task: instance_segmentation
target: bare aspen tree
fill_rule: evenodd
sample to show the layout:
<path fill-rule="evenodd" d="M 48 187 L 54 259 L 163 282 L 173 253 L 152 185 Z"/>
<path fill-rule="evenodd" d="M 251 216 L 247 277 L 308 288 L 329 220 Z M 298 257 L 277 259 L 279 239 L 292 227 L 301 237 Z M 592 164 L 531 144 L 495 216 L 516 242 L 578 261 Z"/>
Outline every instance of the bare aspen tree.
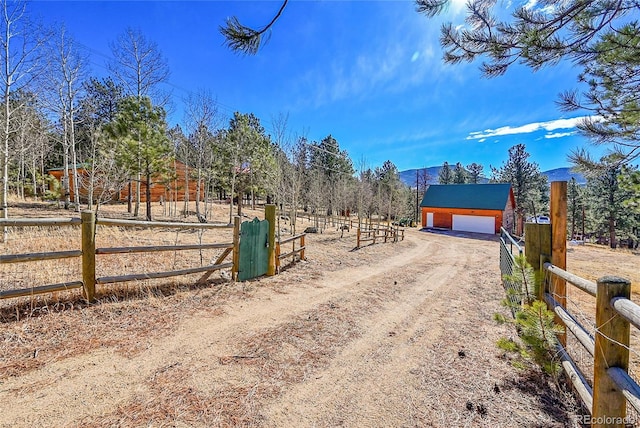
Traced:
<path fill-rule="evenodd" d="M 46 83 L 50 96 L 50 108 L 58 117 L 62 127 L 61 140 L 63 151 L 63 187 L 65 195 L 65 209 L 69 208 L 71 192 L 73 196 L 73 202 L 76 210 L 80 212 L 80 178 L 78 172 L 78 159 L 76 135 L 77 119 L 77 106 L 83 87 L 88 62 L 88 58 L 80 53 L 78 45 L 63 26 L 56 33 L 52 40 L 48 50 L 48 56 L 51 62 L 46 78 Z M 69 170 L 71 170 L 73 179 L 70 181 Z M 70 183 L 73 183 L 73 189 L 70 188 Z"/>
<path fill-rule="evenodd" d="M 296 232 L 296 221 L 297 213 L 301 200 L 307 171 L 308 155 L 308 149 L 306 144 L 307 138 L 304 136 L 298 136 L 296 139 L 296 143 L 292 148 L 291 163 L 292 161 L 292 171 L 290 180 L 291 184 L 291 190 L 292 206 L 291 210 L 292 232 L 294 235 Z"/>
<path fill-rule="evenodd" d="M 40 110 L 38 100 L 33 93 L 22 93 L 18 98 L 13 97 L 12 102 L 16 107 L 14 113 L 15 125 L 15 131 L 9 145 L 10 163 L 17 164 L 16 192 L 21 199 L 25 198 L 27 190 L 30 186 L 35 197 L 38 190 L 38 181 L 36 164 L 38 156 L 44 156 L 50 148 L 47 138 L 47 121 Z"/>
<path fill-rule="evenodd" d="M 28 187 L 32 188 L 33 195 L 36 196 L 37 188 L 37 179 L 34 166 L 36 157 L 35 154 L 38 148 L 38 142 L 42 128 L 38 116 L 30 109 L 23 109 L 18 133 L 19 157 L 18 194 L 21 199 L 25 199 Z"/>
<path fill-rule="evenodd" d="M 270 119 L 273 133 L 272 139 L 276 146 L 276 168 L 274 176 L 275 180 L 275 201 L 280 209 L 282 205 L 281 211 L 286 211 L 287 207 L 293 206 L 293 199 L 291 189 L 292 165 L 289 159 L 289 155 L 291 152 L 291 139 L 287 128 L 288 114 L 280 113 Z M 293 217 L 291 217 L 292 226 L 294 221 Z"/>
<path fill-rule="evenodd" d="M 139 102 L 143 96 L 147 96 L 152 100 L 153 104 L 163 107 L 168 103 L 168 96 L 160 90 L 160 84 L 167 81 L 170 74 L 167 60 L 160 51 L 156 43 L 147 39 L 138 29 L 127 28 L 110 46 L 114 60 L 108 63 L 109 70 L 124 87 L 126 95 L 138 97 Z M 138 217 L 140 205 L 141 177 L 138 173 L 135 178 L 136 194 L 134 215 Z M 138 168 L 139 170 L 143 169 L 141 163 Z M 131 187 L 128 196 L 131 198 Z M 142 147 L 142 141 L 138 146 Z"/>
<path fill-rule="evenodd" d="M 36 76 L 40 68 L 42 56 L 40 54 L 41 48 L 47 38 L 47 33 L 30 22 L 26 13 L 26 1 L 17 1 L 1 0 L 0 5 L 2 16 L 0 20 L 0 59 L 2 63 L 0 67 L 0 78 L 2 82 L 3 120 L 2 147 L 0 151 L 0 168 L 2 172 L 2 181 L 0 193 L 0 218 L 6 219 L 8 215 L 8 207 L 7 203 L 8 191 L 9 144 L 13 133 L 13 115 L 16 107 L 10 103 L 12 94 L 26 89 Z M 3 243 L 7 238 L 7 230 L 3 227 Z"/>
<path fill-rule="evenodd" d="M 362 157 L 359 162 L 359 178 L 357 190 L 358 194 L 357 198 L 358 222 L 360 228 L 364 216 L 365 219 L 370 217 L 372 211 L 373 197 L 373 190 L 374 182 L 373 173 L 367 165 L 367 163 L 364 157 Z"/>
<path fill-rule="evenodd" d="M 204 191 L 202 185 L 204 178 L 204 173 L 211 165 L 213 161 L 213 155 L 212 146 L 210 143 L 214 133 L 222 124 L 222 119 L 218 109 L 216 101 L 210 91 L 202 89 L 188 96 L 186 100 L 186 105 L 185 120 L 190 137 L 189 141 L 193 150 L 196 172 L 196 198 L 195 202 L 196 214 L 201 221 L 206 219 L 206 209 L 203 211 L 200 205 Z"/>

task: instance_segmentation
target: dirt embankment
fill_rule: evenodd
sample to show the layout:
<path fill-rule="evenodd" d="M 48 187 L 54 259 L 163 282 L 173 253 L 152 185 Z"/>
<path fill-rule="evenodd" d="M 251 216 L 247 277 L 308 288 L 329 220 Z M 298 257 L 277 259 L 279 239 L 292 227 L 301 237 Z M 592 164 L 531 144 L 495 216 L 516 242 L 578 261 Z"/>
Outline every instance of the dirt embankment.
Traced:
<path fill-rule="evenodd" d="M 472 236 L 458 237 L 408 230 L 404 242 L 369 246 L 356 251 L 353 231 L 340 240 L 339 233 L 330 230 L 307 238 L 307 261 L 288 268 L 277 276 L 248 282 L 185 290 L 164 297 L 95 305 L 4 324 L 4 343 L 22 352 L 0 363 L 0 427 L 53 426 L 198 426 L 302 426 L 439 426 L 483 426 L 490 427 L 575 426 L 574 403 L 538 377 L 515 369 L 495 344 L 499 337 L 516 335 L 510 325 L 499 326 L 492 320 L 495 312 L 507 313 L 502 307 L 497 242 Z M 78 338 L 69 319 L 89 325 L 100 340 L 78 352 L 66 352 Z M 28 332 L 58 319 L 65 319 L 67 327 L 36 344 Z M 139 335 L 140 315 L 157 327 Z M 27 364 L 29 358 L 42 359 L 38 365 Z"/>

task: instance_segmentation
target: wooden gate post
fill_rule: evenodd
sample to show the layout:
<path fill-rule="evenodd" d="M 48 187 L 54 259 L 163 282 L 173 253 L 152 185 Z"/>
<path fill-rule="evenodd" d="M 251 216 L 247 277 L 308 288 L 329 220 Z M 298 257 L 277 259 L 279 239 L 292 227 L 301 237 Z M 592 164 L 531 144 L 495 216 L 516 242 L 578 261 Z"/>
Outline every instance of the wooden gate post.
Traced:
<path fill-rule="evenodd" d="M 83 211 L 81 214 L 82 227 L 81 225 L 82 245 L 82 267 L 83 289 L 85 298 L 91 303 L 95 297 L 95 286 L 96 282 L 95 275 L 95 242 L 96 216 L 94 212 L 90 211 Z"/>
<path fill-rule="evenodd" d="M 567 181 L 555 181 L 551 183 L 550 206 L 550 216 L 552 232 L 552 240 L 551 263 L 555 266 L 566 271 L 566 252 L 567 230 Z M 554 276 L 552 287 L 552 292 L 556 301 L 566 310 L 566 280 Z M 566 328 L 564 333 L 559 335 L 559 339 L 563 346 L 566 346 Z M 556 316 L 556 323 L 559 325 L 564 325 L 560 319 Z"/>
<path fill-rule="evenodd" d="M 232 271 L 232 279 L 236 282 L 239 270 L 239 262 L 240 256 L 239 252 L 240 232 L 240 217 L 235 215 L 234 219 L 233 240 L 233 255 L 232 260 L 233 264 Z"/>
<path fill-rule="evenodd" d="M 624 421 L 626 414 L 626 398 L 607 373 L 607 369 L 611 367 L 618 367 L 627 372 L 629 361 L 630 323 L 616 313 L 611 304 L 611 300 L 616 297 L 630 298 L 631 287 L 629 280 L 611 276 L 604 276 L 597 281 L 596 310 L 596 326 L 594 364 L 593 404 L 592 415 L 594 422 L 593 427 L 625 427 Z"/>
<path fill-rule="evenodd" d="M 276 271 L 275 252 L 275 240 L 276 218 L 276 206 L 273 204 L 265 205 L 265 218 L 269 223 L 268 250 L 268 261 L 267 276 L 271 276 L 275 275 Z"/>

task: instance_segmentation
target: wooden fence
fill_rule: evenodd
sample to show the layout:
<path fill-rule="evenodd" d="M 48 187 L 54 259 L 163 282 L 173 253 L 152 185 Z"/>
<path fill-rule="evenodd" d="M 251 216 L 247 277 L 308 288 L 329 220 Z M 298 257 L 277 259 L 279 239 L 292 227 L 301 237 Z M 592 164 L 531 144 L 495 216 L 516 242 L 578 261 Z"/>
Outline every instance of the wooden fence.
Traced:
<path fill-rule="evenodd" d="M 556 315 L 555 322 L 564 328 L 565 332 L 559 335 L 557 353 L 563 367 L 579 396 L 591 414 L 587 423 L 593 427 L 625 427 L 631 420 L 627 410 L 627 402 L 640 414 L 640 386 L 629 374 L 630 326 L 640 328 L 640 306 L 630 300 L 631 286 L 628 280 L 606 275 L 594 283 L 566 271 L 566 247 L 567 233 L 566 222 L 567 182 L 551 182 L 551 224 L 525 224 L 525 256 L 528 262 L 538 273 L 538 278 L 544 278 L 537 290 L 537 298 L 545 302 Z M 595 298 L 595 333 L 591 334 L 567 308 L 567 283 Z M 571 334 L 588 353 L 593 364 L 593 383 L 589 383 L 567 349 L 567 333 Z"/>
<path fill-rule="evenodd" d="M 383 241 L 384 243 L 391 242 L 396 242 L 404 240 L 404 230 L 396 226 L 394 227 L 377 227 L 370 229 L 364 229 L 359 227 L 357 230 L 357 241 L 356 248 L 360 248 L 363 242 L 370 242 L 374 244 L 378 241 Z"/>
<path fill-rule="evenodd" d="M 82 258 L 82 278 L 74 281 L 17 289 L 0 291 L 0 299 L 29 296 L 51 292 L 82 288 L 85 298 L 90 301 L 94 300 L 96 284 L 105 284 L 150 279 L 165 278 L 197 273 L 204 273 L 198 282 L 202 283 L 208 279 L 213 272 L 230 267 L 234 278 L 238 270 L 239 218 L 236 217 L 233 225 L 220 225 L 204 223 L 152 222 L 143 221 L 96 218 L 93 212 L 83 212 L 80 218 L 62 219 L 58 218 L 46 219 L 12 219 L 0 220 L 0 227 L 28 227 L 81 226 L 81 250 L 19 254 L 0 256 L 0 264 L 62 259 L 67 258 Z M 213 264 L 184 269 L 156 272 L 145 272 L 126 275 L 96 277 L 96 256 L 136 253 L 150 253 L 166 251 L 205 250 L 206 249 L 224 249 L 222 253 Z M 112 247 L 96 248 L 96 229 L 97 225 L 123 228 L 150 228 L 202 230 L 207 229 L 233 229 L 233 241 L 228 243 L 148 246 Z M 233 261 L 224 263 L 224 260 L 233 252 Z"/>
<path fill-rule="evenodd" d="M 0 255 L 0 264 L 20 263 L 24 263 L 41 260 L 58 260 L 72 258 L 78 258 L 83 256 L 82 250 L 73 250 L 69 251 L 45 252 L 5 255 Z M 4 219 L 0 220 L 0 227 L 17 227 L 22 228 L 41 227 L 45 228 L 58 227 L 68 227 L 81 225 L 81 218 L 48 218 L 46 219 Z M 83 281 L 79 279 L 78 280 L 44 285 L 21 289 L 6 290 L 0 291 L 0 299 L 30 296 L 32 295 L 69 290 L 83 287 Z"/>
<path fill-rule="evenodd" d="M 275 260 L 276 270 L 279 274 L 281 266 L 281 261 L 289 257 L 292 257 L 292 263 L 296 262 L 296 257 L 298 257 L 298 260 L 306 260 L 305 255 L 305 241 L 306 233 L 300 234 L 283 239 L 278 239 L 280 240 L 276 243 L 275 256 Z M 292 251 L 282 254 L 281 251 L 282 250 L 281 246 L 288 243 L 292 243 Z M 296 243 L 299 239 L 299 246 L 300 247 L 296 248 Z"/>
<path fill-rule="evenodd" d="M 582 400 L 591 413 L 593 426 L 625 426 L 625 422 L 630 420 L 627 413 L 627 400 L 640 414 L 640 386 L 629 374 L 630 325 L 640 329 L 640 306 L 630 300 L 631 284 L 627 280 L 611 276 L 602 277 L 595 283 L 576 276 L 547 262 L 543 264 L 543 269 L 550 280 L 543 283 L 544 298 L 550 309 L 554 311 L 562 323 L 592 357 L 594 366 L 592 388 L 562 343 L 558 343 L 558 352 L 564 369 Z M 596 298 L 596 313 L 595 338 L 586 330 L 560 301 L 563 296 L 556 294 L 554 284 L 558 279 L 574 286 Z"/>

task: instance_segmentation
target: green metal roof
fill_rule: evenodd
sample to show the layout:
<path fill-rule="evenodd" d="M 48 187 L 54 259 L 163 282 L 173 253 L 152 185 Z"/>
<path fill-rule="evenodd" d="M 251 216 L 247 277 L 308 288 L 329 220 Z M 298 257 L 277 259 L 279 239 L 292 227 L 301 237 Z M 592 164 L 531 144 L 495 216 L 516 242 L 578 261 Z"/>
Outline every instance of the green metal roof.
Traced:
<path fill-rule="evenodd" d="M 504 210 L 510 195 L 511 184 L 465 184 L 433 185 L 429 186 L 420 205 L 422 207 L 458 208 L 469 209 Z"/>

